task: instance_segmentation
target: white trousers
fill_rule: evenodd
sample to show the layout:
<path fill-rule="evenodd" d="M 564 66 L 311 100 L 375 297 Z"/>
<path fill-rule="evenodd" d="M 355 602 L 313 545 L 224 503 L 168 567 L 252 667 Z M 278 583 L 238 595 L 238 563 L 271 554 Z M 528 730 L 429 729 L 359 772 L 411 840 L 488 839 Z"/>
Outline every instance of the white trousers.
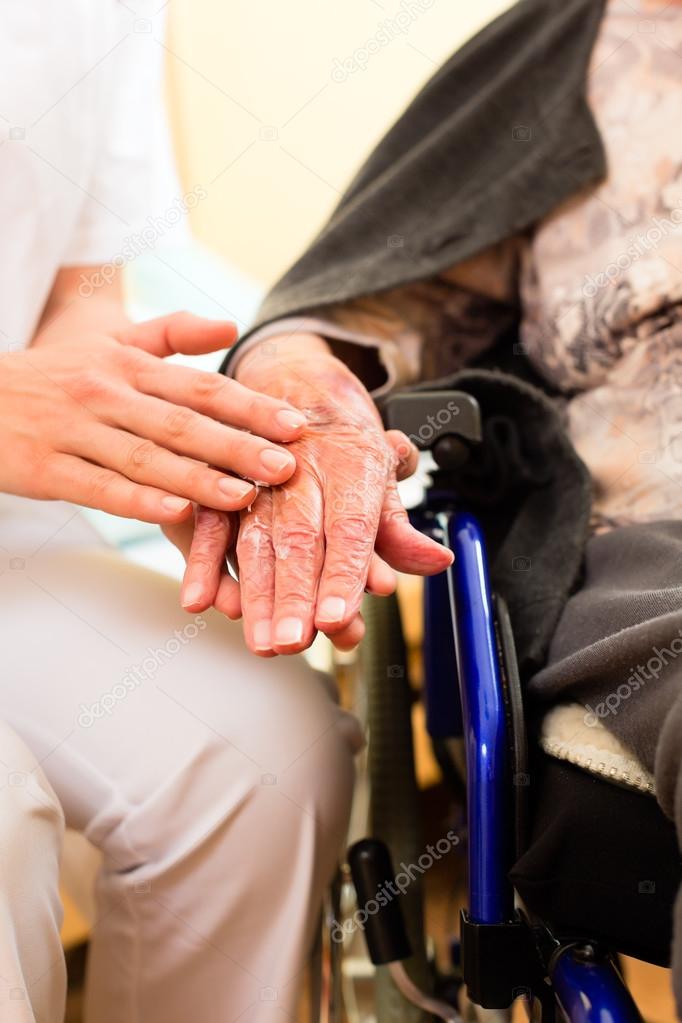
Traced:
<path fill-rule="evenodd" d="M 329 683 L 298 658 L 256 659 L 243 646 L 239 626 L 212 612 L 192 618 L 180 610 L 175 582 L 129 563 L 102 544 L 74 507 L 2 497 L 0 501 L 0 718 L 7 724 L 0 729 L 0 1019 L 5 1023 L 61 1023 L 66 979 L 59 937 L 58 863 L 63 821 L 84 833 L 103 855 L 96 893 L 97 919 L 92 932 L 86 1002 L 88 1023 L 253 1023 L 293 1016 L 323 892 L 332 874 L 345 833 L 353 779 L 352 757 L 361 742 L 356 721 L 333 704 Z"/>

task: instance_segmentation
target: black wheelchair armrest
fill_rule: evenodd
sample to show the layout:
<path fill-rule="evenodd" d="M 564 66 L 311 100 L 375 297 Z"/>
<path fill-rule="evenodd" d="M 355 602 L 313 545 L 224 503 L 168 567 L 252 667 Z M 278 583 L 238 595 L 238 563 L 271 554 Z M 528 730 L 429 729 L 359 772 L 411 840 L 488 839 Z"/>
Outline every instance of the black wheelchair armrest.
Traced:
<path fill-rule="evenodd" d="M 405 433 L 416 447 L 423 451 L 430 450 L 437 464 L 442 468 L 453 468 L 465 461 L 472 446 L 481 442 L 482 432 L 480 408 L 475 398 L 465 392 L 450 390 L 401 392 L 391 395 L 379 405 L 386 429 L 398 429 Z"/>

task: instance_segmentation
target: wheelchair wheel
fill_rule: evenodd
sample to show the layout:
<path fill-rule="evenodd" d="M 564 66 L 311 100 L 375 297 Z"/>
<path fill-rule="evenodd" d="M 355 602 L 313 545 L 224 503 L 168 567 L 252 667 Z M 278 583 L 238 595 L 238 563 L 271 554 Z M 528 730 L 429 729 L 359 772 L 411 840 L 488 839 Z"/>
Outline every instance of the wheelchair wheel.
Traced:
<path fill-rule="evenodd" d="M 370 834 L 386 843 L 391 852 L 394 865 L 415 863 L 423 850 L 419 824 L 420 816 L 417 782 L 415 774 L 411 715 L 413 696 L 409 681 L 406 652 L 397 598 L 376 598 L 368 596 L 362 606 L 367 632 L 360 651 L 361 684 L 365 687 L 368 740 L 368 775 L 370 798 Z M 425 949 L 423 913 L 423 888 L 418 875 L 400 898 L 407 931 L 414 954 L 405 964 L 411 979 L 424 990 L 431 990 L 432 984 Z M 408 1002 L 396 988 L 386 967 L 378 967 L 376 979 L 376 1023 L 422 1023 L 426 1018 L 423 1012 Z"/>

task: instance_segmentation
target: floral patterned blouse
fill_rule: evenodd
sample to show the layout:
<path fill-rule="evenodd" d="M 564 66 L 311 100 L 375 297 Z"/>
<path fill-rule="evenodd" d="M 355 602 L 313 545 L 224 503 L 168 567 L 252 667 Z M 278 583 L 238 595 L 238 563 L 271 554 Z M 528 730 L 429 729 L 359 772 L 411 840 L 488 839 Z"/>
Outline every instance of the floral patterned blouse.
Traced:
<path fill-rule="evenodd" d="M 486 350 L 518 320 L 525 352 L 541 376 L 563 395 L 569 435 L 592 475 L 595 493 L 593 528 L 679 517 L 682 512 L 682 0 L 610 0 L 593 53 L 588 80 L 588 100 L 606 146 L 608 179 L 565 202 L 526 236 L 514 238 L 433 279 L 312 314 L 310 324 L 329 337 L 363 346 L 365 367 L 379 355 L 389 387 L 454 371 Z M 362 375 L 362 360 L 350 359 Z"/>

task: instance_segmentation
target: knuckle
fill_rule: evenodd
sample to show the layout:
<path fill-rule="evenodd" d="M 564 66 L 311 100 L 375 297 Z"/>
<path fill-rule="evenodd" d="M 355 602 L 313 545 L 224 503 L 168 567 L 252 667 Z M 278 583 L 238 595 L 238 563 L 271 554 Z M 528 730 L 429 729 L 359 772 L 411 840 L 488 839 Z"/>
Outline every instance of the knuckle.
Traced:
<path fill-rule="evenodd" d="M 243 525 L 239 532 L 237 543 L 238 556 L 246 561 L 264 557 L 272 556 L 272 541 L 270 528 L 264 523 L 252 518 L 252 520 Z"/>
<path fill-rule="evenodd" d="M 336 516 L 330 525 L 330 536 L 340 545 L 365 546 L 372 547 L 375 531 L 375 524 L 368 515 L 360 514 Z"/>
<path fill-rule="evenodd" d="M 69 390 L 73 398 L 80 402 L 86 403 L 106 396 L 109 392 L 109 384 L 104 376 L 92 370 L 87 369 L 76 372 L 69 382 Z"/>
<path fill-rule="evenodd" d="M 148 440 L 143 440 L 133 444 L 131 447 L 127 457 L 127 463 L 129 467 L 139 467 L 151 463 L 156 450 L 155 444 Z"/>
<path fill-rule="evenodd" d="M 196 419 L 195 415 L 191 410 L 184 408 L 178 407 L 165 414 L 163 421 L 163 428 L 166 435 L 172 439 L 177 439 L 186 435 L 190 430 Z"/>
<path fill-rule="evenodd" d="M 282 582 L 278 577 L 277 582 L 277 604 L 280 611 L 286 616 L 287 609 L 295 610 L 300 613 L 305 613 L 311 609 L 314 603 L 312 590 L 306 590 L 299 580 L 292 579 L 290 582 Z"/>
<path fill-rule="evenodd" d="M 264 396 L 252 391 L 248 391 L 240 396 L 240 402 L 243 414 L 250 420 L 255 420 L 263 410 L 263 406 L 267 400 Z"/>
<path fill-rule="evenodd" d="M 184 326 L 190 324 L 194 319 L 193 314 L 186 310 L 178 310 L 169 315 L 168 320 L 174 325 Z"/>
<path fill-rule="evenodd" d="M 275 552 L 278 560 L 284 561 L 291 559 L 301 562 L 314 561 L 321 537 L 319 530 L 311 524 L 302 522 L 289 524 L 275 539 Z"/>
<path fill-rule="evenodd" d="M 205 489 L 210 483 L 212 479 L 212 471 L 201 465 L 190 466 L 184 472 L 184 484 L 187 489 L 194 493 Z M 198 521 L 203 523 L 204 519 L 198 517 Z"/>
<path fill-rule="evenodd" d="M 32 445 L 24 449 L 23 460 L 26 476 L 26 487 L 30 487 L 31 495 L 39 499 L 53 497 L 51 485 L 55 452 L 51 448 Z"/>
<path fill-rule="evenodd" d="M 325 585 L 331 592 L 343 594 L 349 600 L 354 601 L 364 588 L 366 580 L 366 573 L 362 571 L 362 566 L 354 564 L 352 558 L 343 564 L 335 564 L 330 572 L 329 570 L 325 577 Z"/>
<path fill-rule="evenodd" d="M 117 355 L 121 365 L 125 371 L 133 372 L 134 373 L 148 366 L 153 360 L 151 356 L 146 352 L 134 345 L 122 345 L 118 351 Z"/>
<path fill-rule="evenodd" d="M 91 499 L 96 502 L 106 498 L 112 487 L 112 483 L 115 477 L 109 470 L 103 469 L 96 469 L 92 474 L 89 480 L 89 491 Z"/>
<path fill-rule="evenodd" d="M 381 520 L 383 525 L 384 524 L 396 522 L 400 523 L 409 522 L 409 517 L 407 511 L 399 502 L 393 503 L 382 512 Z"/>
<path fill-rule="evenodd" d="M 196 400 L 205 400 L 214 398 L 219 396 L 224 387 L 224 381 L 219 375 L 207 372 L 197 372 L 191 383 L 191 393 Z"/>
<path fill-rule="evenodd" d="M 212 574 L 215 569 L 218 562 L 215 551 L 207 548 L 201 548 L 197 549 L 193 548 L 189 560 L 193 572 L 198 575 L 205 576 Z"/>
<path fill-rule="evenodd" d="M 227 518 L 220 513 L 211 509 L 204 509 L 196 515 L 195 542 L 200 545 L 204 544 L 204 549 L 209 548 L 214 549 L 219 544 L 224 545 L 227 529 Z"/>

